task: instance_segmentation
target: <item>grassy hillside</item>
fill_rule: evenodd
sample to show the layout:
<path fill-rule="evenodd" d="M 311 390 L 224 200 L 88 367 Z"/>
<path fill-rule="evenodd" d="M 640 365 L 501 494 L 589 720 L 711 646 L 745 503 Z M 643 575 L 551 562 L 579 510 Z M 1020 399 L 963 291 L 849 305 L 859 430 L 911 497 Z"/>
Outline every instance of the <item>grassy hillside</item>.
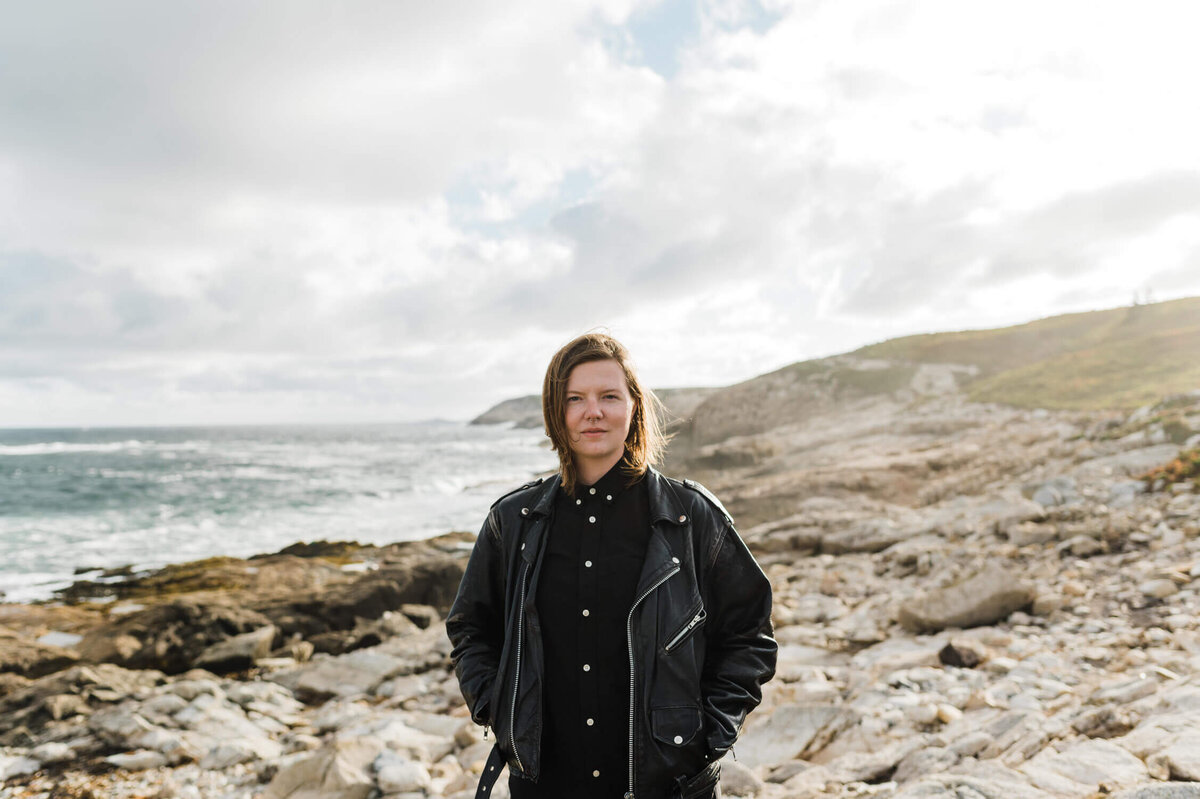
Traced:
<path fill-rule="evenodd" d="M 1133 408 L 1169 394 L 1200 389 L 1200 297 L 1054 317 L 1008 328 L 919 335 L 895 339 L 859 349 L 852 356 L 913 362 L 971 364 L 980 368 L 980 376 L 965 387 L 972 399 L 1032 407 L 1079 409 Z"/>

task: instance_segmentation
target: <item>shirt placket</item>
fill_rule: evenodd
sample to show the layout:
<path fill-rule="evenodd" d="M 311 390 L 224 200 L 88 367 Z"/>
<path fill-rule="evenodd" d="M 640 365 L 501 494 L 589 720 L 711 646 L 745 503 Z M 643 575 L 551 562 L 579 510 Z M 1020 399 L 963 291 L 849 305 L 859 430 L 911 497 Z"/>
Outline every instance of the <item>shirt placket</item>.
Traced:
<path fill-rule="evenodd" d="M 595 612 L 600 591 L 597 563 L 606 508 L 599 500 L 595 486 L 584 490 L 581 506 L 584 517 L 584 533 L 581 538 L 579 572 L 579 605 L 577 609 L 580 618 L 578 643 L 581 668 L 581 717 L 579 721 L 582 739 L 585 743 L 583 763 L 586 779 L 598 779 L 601 775 L 599 762 L 587 763 L 589 754 L 595 756 L 602 750 L 600 744 L 605 733 L 598 724 L 600 701 L 598 686 L 600 677 L 593 666 L 598 663 L 597 636 L 594 628 Z"/>

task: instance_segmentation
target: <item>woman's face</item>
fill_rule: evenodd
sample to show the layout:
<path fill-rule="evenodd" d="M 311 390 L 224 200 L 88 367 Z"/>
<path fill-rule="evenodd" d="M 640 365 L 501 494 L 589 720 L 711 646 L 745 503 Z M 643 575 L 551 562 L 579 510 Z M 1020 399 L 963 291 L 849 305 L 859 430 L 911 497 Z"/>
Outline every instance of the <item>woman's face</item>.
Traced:
<path fill-rule="evenodd" d="M 573 368 L 568 377 L 566 392 L 565 424 L 577 468 L 599 477 L 621 459 L 633 416 L 634 403 L 627 386 L 624 370 L 616 360 L 607 359 L 582 363 Z"/>

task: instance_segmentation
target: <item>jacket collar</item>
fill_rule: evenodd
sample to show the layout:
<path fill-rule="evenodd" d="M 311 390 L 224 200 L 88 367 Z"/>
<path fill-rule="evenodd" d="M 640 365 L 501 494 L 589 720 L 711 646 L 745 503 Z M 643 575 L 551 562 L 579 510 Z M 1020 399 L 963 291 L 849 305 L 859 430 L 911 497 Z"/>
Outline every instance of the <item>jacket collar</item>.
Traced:
<path fill-rule="evenodd" d="M 645 476 L 647 487 L 651 523 L 662 521 L 681 526 L 689 521 L 675 490 L 670 484 L 669 480 L 653 467 L 649 467 Z M 554 497 L 561 484 L 561 475 L 557 473 L 542 483 L 530 506 L 530 516 L 545 517 L 549 515 L 553 506 Z"/>

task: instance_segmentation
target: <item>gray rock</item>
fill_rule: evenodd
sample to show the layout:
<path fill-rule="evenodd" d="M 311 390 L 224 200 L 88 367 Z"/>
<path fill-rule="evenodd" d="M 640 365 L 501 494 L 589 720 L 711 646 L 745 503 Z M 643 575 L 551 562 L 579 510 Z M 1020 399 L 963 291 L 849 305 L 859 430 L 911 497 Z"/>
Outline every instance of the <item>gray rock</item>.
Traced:
<path fill-rule="evenodd" d="M 763 790 L 764 783 L 751 769 L 739 761 L 728 758 L 721 761 L 721 769 L 720 788 L 722 795 L 745 797 L 754 797 Z"/>
<path fill-rule="evenodd" d="M 750 723 L 736 745 L 739 761 L 752 768 L 761 765 L 772 765 L 799 757 L 822 730 L 840 714 L 837 707 L 817 705 L 813 706 L 794 705 L 779 707 L 764 720 L 752 718 L 756 723 Z"/>
<path fill-rule="evenodd" d="M 321 702 L 334 697 L 345 697 L 370 693 L 386 680 L 404 671 L 407 665 L 404 659 L 372 650 L 360 650 L 345 655 L 319 659 L 295 669 L 270 675 L 269 679 L 278 682 L 292 690 L 301 699 L 308 702 Z"/>
<path fill-rule="evenodd" d="M 423 792 L 430 787 L 431 781 L 430 775 L 425 766 L 393 752 L 384 751 L 375 761 L 374 766 L 379 789 L 385 794 L 392 794 L 410 792 Z"/>
<path fill-rule="evenodd" d="M 1192 782 L 1171 782 L 1139 786 L 1120 791 L 1112 795 L 1110 799 L 1200 799 L 1200 783 Z"/>
<path fill-rule="evenodd" d="M 0 782 L 15 776 L 35 773 L 41 766 L 37 760 L 19 755 L 13 756 L 0 754 Z"/>
<path fill-rule="evenodd" d="M 134 752 L 117 754 L 106 757 L 105 761 L 116 767 L 130 771 L 140 771 L 163 767 L 168 764 L 168 758 L 159 752 L 147 750 L 142 750 Z"/>
<path fill-rule="evenodd" d="M 197 657 L 194 666 L 219 674 L 225 674 L 249 669 L 259 660 L 269 655 L 278 630 L 272 625 L 267 625 L 261 628 L 225 639 L 209 647 Z"/>
<path fill-rule="evenodd" d="M 934 632 L 950 627 L 964 628 L 992 624 L 1031 604 L 1035 596 L 1034 587 L 1029 582 L 999 565 L 990 565 L 974 575 L 954 585 L 933 590 L 901 604 L 898 621 L 904 628 L 914 632 Z"/>
<path fill-rule="evenodd" d="M 329 746 L 309 755 L 304 755 L 279 770 L 263 793 L 260 799 L 366 799 L 374 787 L 374 781 L 366 770 L 378 755 L 380 746 L 358 739 L 351 741 L 335 741 Z"/>
<path fill-rule="evenodd" d="M 1148 764 L 1152 770 L 1158 770 L 1166 774 L 1172 779 L 1200 782 L 1200 730 L 1193 730 L 1184 733 L 1165 749 L 1148 759 Z"/>
<path fill-rule="evenodd" d="M 1119 746 L 1104 740 L 1086 740 L 1069 745 L 1059 753 L 1048 747 L 1018 768 L 1027 775 L 1033 785 L 1051 793 L 1082 796 L 1098 790 L 1102 783 L 1115 786 L 1136 784 L 1147 780 L 1149 776 L 1143 762 Z"/>

